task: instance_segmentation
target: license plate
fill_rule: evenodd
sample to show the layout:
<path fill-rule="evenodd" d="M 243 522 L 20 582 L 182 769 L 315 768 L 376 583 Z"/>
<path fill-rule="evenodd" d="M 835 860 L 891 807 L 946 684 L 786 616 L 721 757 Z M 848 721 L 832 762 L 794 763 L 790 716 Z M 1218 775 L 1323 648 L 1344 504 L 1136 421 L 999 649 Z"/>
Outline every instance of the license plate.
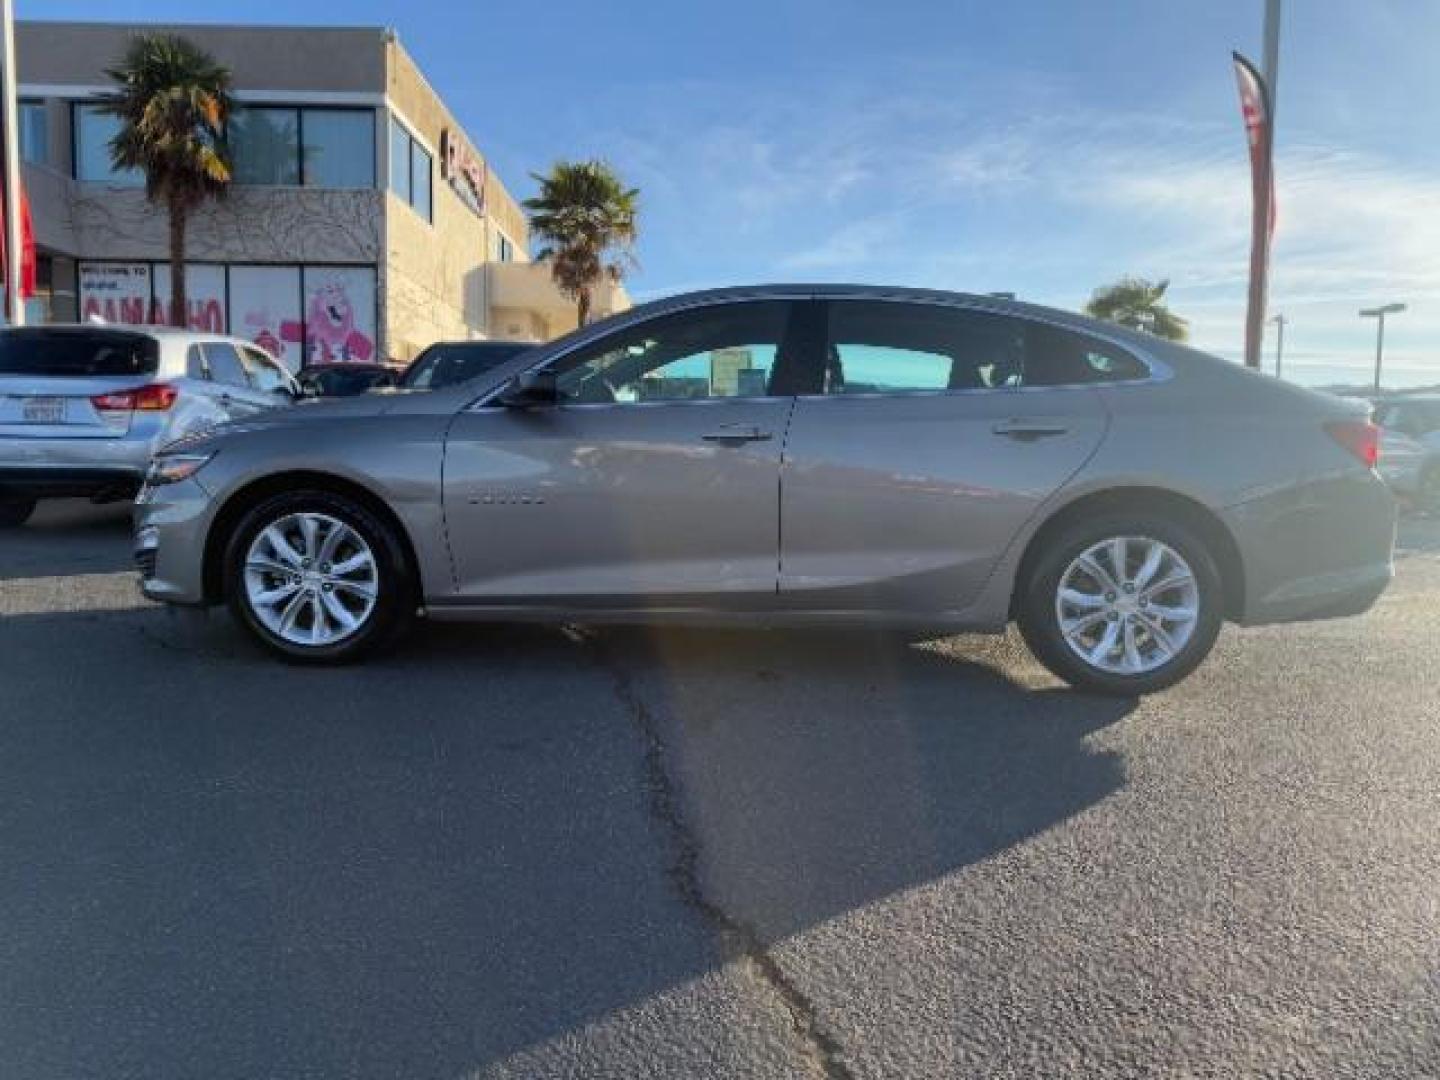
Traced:
<path fill-rule="evenodd" d="M 65 416 L 65 402 L 63 398 L 55 397 L 34 397 L 22 399 L 22 421 L 28 423 L 45 423 L 54 424 L 63 423 Z"/>

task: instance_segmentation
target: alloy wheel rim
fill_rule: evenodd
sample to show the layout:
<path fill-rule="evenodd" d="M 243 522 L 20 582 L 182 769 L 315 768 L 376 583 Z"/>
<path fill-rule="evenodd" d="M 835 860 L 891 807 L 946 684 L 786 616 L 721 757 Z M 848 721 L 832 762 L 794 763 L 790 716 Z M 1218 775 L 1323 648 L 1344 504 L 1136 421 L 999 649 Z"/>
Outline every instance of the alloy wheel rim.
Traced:
<path fill-rule="evenodd" d="M 280 517 L 260 530 L 251 543 L 244 563 L 244 587 L 248 605 L 262 625 L 286 643 L 310 647 L 334 645 L 356 635 L 372 616 L 379 596 L 378 564 L 369 545 L 355 528 L 328 514 L 296 513 Z"/>
<path fill-rule="evenodd" d="M 1194 635 L 1200 616 L 1199 586 L 1193 570 L 1181 555 L 1163 542 L 1147 537 L 1125 536 L 1108 538 L 1093 545 L 1072 560 L 1060 578 L 1055 599 L 1055 611 L 1060 632 L 1068 648 L 1086 665 L 1109 674 L 1144 675 L 1165 666 L 1181 653 Z"/>

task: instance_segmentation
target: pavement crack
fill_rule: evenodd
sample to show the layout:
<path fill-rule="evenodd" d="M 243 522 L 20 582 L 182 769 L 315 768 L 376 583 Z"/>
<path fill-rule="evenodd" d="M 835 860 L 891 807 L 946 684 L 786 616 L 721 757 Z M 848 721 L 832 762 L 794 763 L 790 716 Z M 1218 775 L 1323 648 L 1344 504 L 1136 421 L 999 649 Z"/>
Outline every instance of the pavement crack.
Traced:
<path fill-rule="evenodd" d="M 615 695 L 635 725 L 643 744 L 643 781 L 646 791 L 649 815 L 662 832 L 671 857 L 666 874 L 682 901 L 705 921 L 717 935 L 725 954 L 745 961 L 782 1004 L 815 1072 L 827 1080 L 855 1080 L 840 1042 L 821 1023 L 814 1003 L 780 966 L 755 929 L 733 915 L 706 894 L 701 878 L 701 845 L 685 816 L 678 787 L 667 766 L 665 742 L 656 718 L 639 694 L 631 674 L 605 643 L 590 635 L 585 636 L 601 663 L 612 677 Z"/>

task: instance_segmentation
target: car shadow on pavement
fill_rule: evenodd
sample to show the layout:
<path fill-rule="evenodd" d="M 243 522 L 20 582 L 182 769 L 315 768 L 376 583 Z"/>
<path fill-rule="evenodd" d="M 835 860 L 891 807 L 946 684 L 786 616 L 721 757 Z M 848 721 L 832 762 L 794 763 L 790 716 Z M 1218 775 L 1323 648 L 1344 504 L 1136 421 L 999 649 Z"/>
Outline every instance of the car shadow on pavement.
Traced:
<path fill-rule="evenodd" d="M 959 870 L 1091 806 L 1124 783 L 1120 761 L 1087 746 L 1087 735 L 1124 715 L 1128 705 L 1014 685 L 992 652 L 978 660 L 860 635 L 646 634 L 515 627 L 427 627 L 392 657 L 355 669 L 295 669 L 265 659 L 222 618 L 197 622 L 142 609 L 0 618 L 6 722 L 0 728 L 0 916 L 0 1075 L 310 1075 L 452 1077 L 545 1045 L 628 1009 L 664 1010 L 677 988 L 709 986 L 729 955 L 675 881 L 673 839 L 694 843 L 709 898 L 768 942 Z M 682 820 L 661 822 L 645 763 L 658 750 Z"/>
<path fill-rule="evenodd" d="M 673 633 L 630 634 L 611 654 L 632 673 L 667 757 L 699 847 L 706 897 L 767 943 L 991 857 L 1095 804 L 1122 786 L 1125 772 L 1117 754 L 1089 746 L 1088 736 L 1129 714 L 1138 702 L 1088 696 L 1054 686 L 1012 638 L 963 638 L 915 646 L 891 636 L 864 634 Z M 1034 689 L 1012 682 L 1011 671 L 1033 677 Z"/>
<path fill-rule="evenodd" d="M 82 500 L 57 500 L 41 503 L 30 522 L 22 527 L 3 530 L 4 558 L 0 562 L 0 581 L 82 574 L 111 573 L 130 569 L 133 565 L 128 539 L 130 530 L 130 503 L 95 505 Z"/>

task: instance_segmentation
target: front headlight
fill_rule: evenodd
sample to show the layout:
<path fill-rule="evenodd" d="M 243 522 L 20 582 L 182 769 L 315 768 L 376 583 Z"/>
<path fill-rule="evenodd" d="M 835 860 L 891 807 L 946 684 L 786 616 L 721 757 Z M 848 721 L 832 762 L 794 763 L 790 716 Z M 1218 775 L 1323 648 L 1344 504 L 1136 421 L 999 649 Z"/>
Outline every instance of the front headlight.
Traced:
<path fill-rule="evenodd" d="M 175 483 L 191 478 L 207 463 L 213 458 L 214 452 L 208 453 L 190 453 L 166 454 L 153 458 L 146 475 L 145 482 L 148 486 L 158 486 Z"/>

